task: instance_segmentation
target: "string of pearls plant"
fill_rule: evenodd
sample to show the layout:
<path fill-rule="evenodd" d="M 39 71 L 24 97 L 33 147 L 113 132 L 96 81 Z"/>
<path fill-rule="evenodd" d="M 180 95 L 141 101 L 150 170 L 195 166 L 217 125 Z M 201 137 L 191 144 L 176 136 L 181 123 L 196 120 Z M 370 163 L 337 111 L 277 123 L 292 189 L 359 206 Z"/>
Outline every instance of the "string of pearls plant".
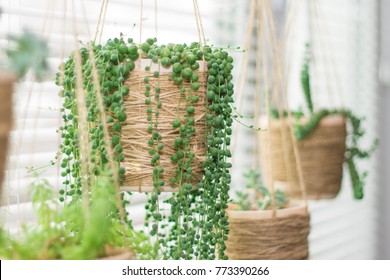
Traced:
<path fill-rule="evenodd" d="M 160 159 L 164 146 L 159 128 L 160 109 L 164 106 L 160 98 L 162 94 L 160 86 L 150 82 L 150 76 L 159 79 L 161 71 L 152 71 L 150 66 L 144 67 L 148 74 L 143 81 L 148 126 L 144 128 L 150 135 L 148 142 L 149 148 L 150 164 L 153 168 L 153 190 L 150 194 L 146 206 L 145 227 L 150 229 L 149 233 L 156 238 L 154 249 L 163 259 L 228 259 L 224 252 L 228 229 L 228 220 L 225 212 L 229 199 L 228 191 L 231 180 L 229 158 L 231 154 L 229 147 L 231 140 L 233 118 L 231 106 L 234 92 L 232 80 L 233 59 L 224 49 L 198 45 L 200 43 L 158 45 L 155 39 L 147 39 L 143 44 L 137 44 L 131 39 L 115 38 L 102 45 L 92 44 L 94 58 L 86 46 L 80 49 L 82 60 L 83 86 L 88 110 L 88 120 L 81 120 L 77 118 L 78 102 L 76 98 L 75 59 L 73 53 L 65 63 L 63 76 L 58 72 L 57 83 L 63 88 L 60 94 L 63 98 L 63 126 L 60 130 L 63 141 L 61 147 L 62 160 L 61 164 L 64 187 L 60 192 L 62 201 L 66 201 L 68 197 L 76 198 L 82 195 L 80 172 L 80 149 L 78 141 L 78 129 L 81 122 L 87 121 L 91 146 L 90 160 L 93 164 L 91 176 L 98 175 L 109 170 L 109 157 L 103 131 L 105 126 L 109 128 L 111 145 L 113 149 L 119 177 L 119 184 L 123 184 L 123 177 L 126 171 L 121 165 L 125 158 L 122 145 L 123 125 L 127 118 L 125 102 L 126 97 L 132 94 L 125 82 L 132 74 L 138 59 L 147 58 L 158 65 L 158 69 L 171 67 L 172 71 L 169 76 L 170 81 L 179 87 L 185 101 L 186 109 L 184 116 L 178 116 L 172 123 L 172 130 L 178 130 L 179 134 L 172 144 L 175 150 L 170 156 L 171 162 L 176 168 L 176 176 L 165 179 L 164 170 Z M 191 141 L 196 133 L 194 115 L 199 97 L 195 94 L 201 86 L 198 75 L 199 61 L 204 61 L 208 66 L 206 86 L 206 120 L 207 132 L 205 136 L 206 148 L 206 155 L 203 166 L 203 179 L 195 183 L 192 172 L 195 155 L 191 148 Z M 102 123 L 98 103 L 99 93 L 93 81 L 93 68 L 97 71 L 104 107 L 108 114 L 107 123 Z M 176 186 L 177 190 L 164 203 L 160 202 L 161 188 L 166 185 Z M 163 211 L 163 204 L 170 204 L 169 214 Z M 124 200 L 125 205 L 129 202 Z"/>

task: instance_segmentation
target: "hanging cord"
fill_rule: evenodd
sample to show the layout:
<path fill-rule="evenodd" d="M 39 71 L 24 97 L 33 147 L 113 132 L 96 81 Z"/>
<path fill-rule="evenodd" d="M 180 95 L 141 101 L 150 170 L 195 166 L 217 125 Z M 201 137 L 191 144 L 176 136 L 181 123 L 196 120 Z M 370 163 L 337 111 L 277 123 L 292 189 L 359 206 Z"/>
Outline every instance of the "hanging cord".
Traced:
<path fill-rule="evenodd" d="M 240 114 L 242 107 L 244 94 L 247 77 L 248 68 L 249 62 L 249 55 L 252 50 L 252 41 L 251 41 L 253 33 L 256 16 L 256 6 L 257 0 L 251 0 L 249 17 L 248 22 L 245 33 L 244 50 L 243 56 L 240 67 L 240 74 L 236 83 L 238 88 L 236 96 L 236 100 L 238 100 L 236 109 Z M 235 129 L 233 130 L 232 151 L 232 164 L 234 167 L 236 146 L 238 133 L 237 132 L 237 126 L 238 126 L 237 122 L 234 122 Z"/>
<path fill-rule="evenodd" d="M 202 22 L 202 19 L 200 13 L 198 2 L 198 0 L 195 0 L 195 2 L 197 14 L 198 19 L 201 33 L 203 39 L 203 43 L 206 44 L 206 39 L 204 30 Z"/>
<path fill-rule="evenodd" d="M 116 192 L 116 202 L 122 224 L 125 230 L 126 226 L 125 211 L 122 201 L 120 190 L 118 173 L 116 172 L 117 168 L 115 161 L 113 160 L 114 156 L 113 157 L 114 153 L 110 144 L 109 133 L 107 125 L 107 118 L 105 109 L 103 104 L 103 100 L 98 73 L 96 66 L 96 59 L 95 54 L 93 50 L 93 46 L 90 41 L 87 47 L 92 68 L 91 72 L 92 74 L 93 85 L 96 90 L 97 96 L 97 103 L 100 115 L 101 122 L 103 126 L 103 135 L 106 146 L 110 167 L 113 172 L 114 180 L 114 185 Z M 84 20 L 87 25 L 87 18 L 85 14 Z M 128 239 L 126 238 L 126 242 L 128 243 Z"/>
<path fill-rule="evenodd" d="M 236 96 L 236 100 L 238 100 L 237 105 L 237 109 L 239 113 L 243 102 L 244 93 L 247 78 L 247 74 L 249 62 L 249 55 L 252 50 L 252 38 L 255 24 L 256 16 L 256 6 L 257 0 L 251 0 L 249 18 L 247 26 L 245 33 L 244 52 L 242 61 L 240 67 L 240 74 L 237 81 L 237 86 L 238 90 Z"/>
<path fill-rule="evenodd" d="M 271 77 L 272 85 L 272 92 L 276 95 L 277 107 L 280 116 L 279 121 L 279 125 L 281 141 L 283 162 L 286 175 L 287 182 L 294 182 L 291 168 L 288 166 L 296 159 L 290 158 L 289 145 L 289 140 L 293 141 L 288 132 L 289 129 L 288 122 L 284 117 L 283 108 L 283 100 L 285 97 L 280 94 L 280 87 L 283 87 L 284 80 L 277 77 L 277 69 L 279 66 L 276 60 L 279 55 L 281 54 L 273 52 L 273 48 L 276 43 L 272 39 L 273 34 L 275 34 L 276 30 L 271 28 L 270 20 L 271 22 L 273 19 L 273 15 L 272 8 L 267 6 L 264 0 L 260 0 L 264 4 L 264 8 L 258 13 L 263 15 L 264 19 L 263 24 L 268 28 L 264 30 L 262 38 L 270 42 L 270 50 L 265 49 L 264 62 L 265 73 L 264 76 L 266 76 L 268 63 L 266 59 L 267 55 L 271 57 L 271 63 L 272 73 Z M 271 108 L 270 100 L 268 100 L 269 108 L 267 108 L 268 125 L 269 129 L 268 133 L 269 137 L 269 142 L 273 142 L 275 136 L 272 127 L 273 123 L 270 112 Z M 272 188 L 275 182 L 272 179 L 271 182 Z M 269 88 L 265 88 L 265 92 L 267 92 Z M 274 176 L 270 173 L 271 179 Z M 265 47 L 265 42 L 262 43 Z"/>
<path fill-rule="evenodd" d="M 87 19 L 87 17 L 85 5 L 85 0 L 81 0 L 81 4 L 82 14 L 84 18 L 84 19 Z M 91 38 L 91 34 L 89 24 L 87 20 L 86 20 L 85 21 L 85 26 L 86 26 L 88 38 Z M 104 13 L 103 24 L 105 21 L 105 13 L 107 9 L 105 9 Z M 101 37 L 100 35 L 99 42 L 101 41 Z M 103 28 L 102 26 L 102 30 L 103 32 Z"/>
<path fill-rule="evenodd" d="M 195 17 L 199 40 L 201 50 L 203 47 L 206 43 L 205 35 L 203 27 L 198 4 L 197 0 L 193 0 L 194 10 Z"/>
<path fill-rule="evenodd" d="M 104 25 L 105 17 L 107 9 L 108 4 L 108 0 L 103 0 L 102 3 L 101 7 L 97 24 L 96 29 L 95 35 L 93 40 L 95 43 L 99 35 L 99 43 L 101 40 L 103 27 Z"/>
<path fill-rule="evenodd" d="M 335 95 L 338 100 L 343 108 L 345 104 L 343 96 L 341 92 L 341 88 L 340 81 L 337 74 L 337 69 L 334 65 L 334 60 L 332 55 L 329 60 L 330 67 L 330 74 L 326 70 L 326 82 L 325 82 L 327 89 L 329 92 L 328 96 L 329 98 L 330 105 L 334 107 Z M 310 6 L 311 10 L 314 15 L 314 21 L 317 27 L 317 32 L 313 32 L 313 37 L 317 38 L 318 45 L 320 52 L 327 51 L 330 55 L 331 53 L 328 41 L 323 39 L 320 35 L 320 23 L 319 25 L 320 14 L 319 10 L 320 10 L 318 1 L 313 2 L 315 3 L 310 2 Z M 324 23 L 324 32 L 326 37 L 330 33 L 327 27 Z M 334 89 L 335 93 L 334 94 L 331 85 L 332 77 L 335 82 Z M 328 59 L 323 58 L 324 64 Z M 311 51 L 313 52 L 314 47 Z M 314 58 L 314 55 L 311 56 Z"/>
<path fill-rule="evenodd" d="M 56 2 L 54 1 L 47 0 L 47 5 L 45 11 L 46 11 L 45 14 L 44 21 L 41 28 L 41 32 L 42 34 L 46 32 L 48 24 L 48 22 L 51 17 L 50 13 L 48 12 L 52 10 L 52 4 Z"/>
<path fill-rule="evenodd" d="M 74 53 L 75 60 L 76 84 L 76 96 L 78 103 L 77 110 L 80 120 L 84 120 L 79 123 L 79 131 L 78 138 L 80 153 L 82 160 L 80 161 L 81 169 L 81 178 L 82 188 L 83 206 L 84 214 L 87 221 L 90 217 L 89 196 L 89 189 L 88 185 L 87 174 L 89 174 L 89 170 L 88 166 L 90 161 L 89 157 L 90 153 L 89 148 L 88 129 L 85 125 L 85 121 L 83 121 L 87 119 L 86 103 L 83 86 L 82 67 L 82 62 L 81 54 L 79 50 L 79 43 L 77 39 L 78 36 L 77 29 L 76 17 L 75 0 L 72 0 L 72 28 L 74 43 L 74 49 L 76 50 Z"/>
<path fill-rule="evenodd" d="M 155 24 L 155 37 L 158 38 L 158 15 L 157 0 L 155 0 L 154 3 L 154 8 Z"/>
<path fill-rule="evenodd" d="M 302 198 L 306 207 L 307 205 L 307 201 L 306 188 L 304 180 L 300 156 L 297 145 L 297 142 L 294 137 L 293 132 L 292 122 L 293 118 L 288 102 L 287 98 L 284 98 L 284 104 L 288 114 L 288 123 L 290 132 L 292 139 L 294 154 L 296 158 L 297 168 L 299 183 L 301 187 L 302 194 Z M 279 52 L 276 44 L 276 40 L 274 36 L 275 32 L 275 27 L 272 16 L 272 9 L 269 0 L 265 0 L 266 6 L 266 10 L 270 16 L 267 17 L 270 28 L 270 32 L 271 38 L 273 55 L 276 59 L 275 64 L 277 66 L 276 73 L 280 81 L 282 81 L 283 87 L 283 93 L 287 92 L 287 84 L 285 83 L 284 76 L 281 66 L 281 63 L 279 59 Z M 279 96 L 280 99 L 280 94 L 281 93 L 277 92 Z M 308 211 L 307 206 L 305 211 Z"/>
<path fill-rule="evenodd" d="M 309 74 L 311 78 L 310 89 L 311 94 L 314 104 L 318 104 L 317 108 L 326 107 L 326 103 L 325 100 L 321 100 L 318 90 L 314 89 L 314 85 L 317 85 L 316 88 L 319 89 L 318 83 L 313 83 L 314 79 L 317 75 L 311 75 L 311 74 L 320 72 L 318 70 L 321 62 L 325 65 L 327 65 L 325 55 L 320 51 L 315 57 L 315 48 L 321 49 L 322 40 L 318 34 L 321 29 L 316 18 L 312 18 L 316 16 L 315 10 L 312 1 L 306 1 L 307 5 L 307 16 L 309 19 L 309 40 L 310 44 L 308 53 L 304 55 L 308 55 L 308 61 L 310 73 Z M 332 88 L 329 82 L 331 80 L 326 78 L 330 75 L 325 71 L 325 88 L 327 93 L 326 96 L 328 103 L 327 105 L 330 107 L 335 107 Z M 312 31 L 316 28 L 316 32 Z"/>
<path fill-rule="evenodd" d="M 140 0 L 140 28 L 139 43 L 142 44 L 142 38 L 143 22 L 143 0 Z"/>
<path fill-rule="evenodd" d="M 293 23 L 296 21 L 298 9 L 297 6 L 298 1 L 288 1 L 287 12 L 286 11 L 287 17 L 285 27 L 283 48 L 285 51 L 285 58 L 293 58 L 294 56 L 293 52 L 290 47 L 289 49 L 288 46 L 288 42 L 294 39 L 294 32 Z M 293 62 L 292 64 L 291 61 L 292 59 L 284 59 L 285 65 L 286 81 L 289 80 L 289 75 L 292 71 L 291 70 L 293 66 Z M 288 98 L 290 92 L 286 92 L 286 98 Z"/>
<path fill-rule="evenodd" d="M 257 11 L 258 16 L 256 19 L 256 23 L 257 23 L 256 27 L 258 42 L 256 52 L 255 87 L 255 98 L 254 107 L 255 127 L 259 127 L 260 115 L 261 107 L 261 84 L 260 86 L 261 76 L 262 55 L 264 46 L 261 39 L 262 29 L 262 20 L 263 18 L 260 12 L 261 7 L 259 1 L 257 1 L 258 6 L 257 7 Z M 254 131 L 254 149 L 253 158 L 252 169 L 256 170 L 260 168 L 259 163 L 259 153 L 260 155 L 259 147 L 260 143 L 259 142 L 259 135 L 258 131 Z M 266 62 L 264 66 L 265 68 Z"/>
<path fill-rule="evenodd" d="M 96 65 L 95 55 L 93 50 L 91 41 L 88 45 L 89 56 L 91 60 L 92 70 L 92 75 L 93 83 L 97 93 L 97 103 L 100 113 L 101 121 L 103 125 L 103 132 L 111 170 L 113 171 L 114 181 L 114 185 L 116 192 L 116 204 L 123 229 L 126 230 L 126 221 L 124 207 L 122 203 L 122 200 L 118 183 L 118 174 L 115 169 L 117 169 L 113 160 L 113 152 L 111 147 L 108 143 L 110 144 L 106 116 L 103 104 L 101 90 Z M 81 55 L 79 45 L 77 38 L 77 26 L 75 18 L 73 18 L 73 30 L 76 50 L 75 54 L 76 70 L 76 97 L 79 102 L 78 105 L 78 111 L 80 115 L 79 119 L 87 120 L 86 102 L 83 90 L 82 80 L 83 80 L 82 74 Z M 90 163 L 89 156 L 91 153 L 88 137 L 88 127 L 83 127 L 84 122 L 80 122 L 81 127 L 80 128 L 81 133 L 79 134 L 80 148 L 83 160 L 81 162 L 82 173 L 86 176 L 92 172 L 88 172 L 88 166 Z M 88 184 L 83 185 L 83 195 L 88 188 Z M 88 197 L 83 197 L 84 204 L 88 203 Z M 125 244 L 128 245 L 128 238 L 125 238 Z M 86 23 L 88 18 L 84 17 Z M 88 212 L 89 206 L 86 205 Z"/>
<path fill-rule="evenodd" d="M 103 31 L 105 24 L 106 15 L 107 11 L 108 3 L 109 0 L 106 0 L 106 3 L 105 8 L 103 14 L 103 18 L 102 22 L 101 27 L 99 38 L 99 43 L 100 43 L 102 39 Z"/>
<path fill-rule="evenodd" d="M 269 116 L 270 108 L 270 100 L 268 90 L 269 85 L 268 84 L 269 79 L 268 76 L 268 67 L 267 50 L 265 42 L 266 36 L 266 30 L 262 27 L 266 26 L 265 22 L 266 14 L 264 14 L 264 5 L 262 5 L 261 0 L 257 0 L 258 3 L 257 12 L 259 19 L 258 24 L 257 31 L 258 43 L 257 52 L 259 55 L 256 61 L 256 65 L 262 65 L 263 73 L 263 78 L 264 92 L 266 100 L 266 109 L 268 113 L 267 117 L 268 127 L 268 131 L 264 133 L 268 133 L 267 149 L 268 159 L 272 158 L 271 157 L 272 145 L 271 146 L 272 137 L 271 120 Z M 276 216 L 275 189 L 273 179 L 273 171 L 272 164 L 271 160 L 267 160 L 267 165 L 269 176 L 265 179 L 267 180 L 266 184 L 270 187 L 271 198 L 272 216 L 274 219 Z M 259 84 L 260 80 L 256 79 L 256 84 Z M 258 157 L 259 153 L 255 153 L 254 156 Z M 256 103 L 257 106 L 261 106 L 261 104 Z M 258 93 L 260 95 L 260 88 Z"/>
<path fill-rule="evenodd" d="M 280 120 L 281 126 L 282 145 L 283 157 L 285 167 L 287 182 L 295 182 L 295 177 L 293 174 L 293 169 L 289 167 L 290 163 L 296 161 L 296 159 L 293 155 L 291 159 L 291 154 L 288 148 L 290 146 L 289 142 L 295 141 L 292 135 L 286 135 L 284 127 L 287 127 L 287 130 L 291 130 L 287 123 L 288 121 L 283 117 L 284 113 L 283 107 L 283 99 L 288 99 L 287 82 L 287 75 L 283 77 L 282 83 L 282 87 L 283 95 L 279 99 L 279 104 L 278 111 L 280 116 L 282 116 Z M 290 13 L 292 3 L 288 7 L 288 15 L 290 14 L 286 21 L 286 26 L 283 40 L 278 40 L 279 50 L 276 55 L 282 59 L 279 60 L 284 62 L 284 67 L 282 68 L 281 64 L 273 66 L 274 71 L 279 67 L 282 72 L 286 73 L 284 69 L 285 68 L 289 69 L 285 62 L 284 53 L 280 50 L 285 50 L 287 43 L 287 39 L 291 31 L 291 24 L 289 24 L 293 19 L 294 13 Z M 274 19 L 271 5 L 269 5 L 270 18 L 273 26 Z M 276 30 L 275 27 L 271 28 L 271 23 L 270 25 L 271 34 L 276 34 Z M 278 79 L 276 74 L 274 73 L 274 82 L 277 83 Z M 294 186 L 290 183 L 287 187 L 291 190 Z M 279 95 L 279 88 L 278 93 Z"/>
<path fill-rule="evenodd" d="M 115 161 L 112 159 L 114 158 L 113 153 L 114 155 L 112 148 L 110 144 L 111 142 L 109 138 L 109 133 L 107 125 L 107 118 L 105 110 L 103 103 L 103 99 L 98 74 L 96 67 L 96 61 L 94 51 L 91 43 L 89 43 L 88 46 L 89 55 L 91 60 L 92 70 L 93 83 L 96 90 L 97 96 L 97 102 L 98 108 L 100 112 L 101 121 L 103 125 L 103 133 L 110 165 L 110 168 L 113 172 L 114 179 L 115 183 L 114 184 L 116 191 L 117 205 L 122 223 L 125 225 L 125 213 L 120 192 L 120 188 L 118 183 L 119 181 L 118 173 L 116 172 L 117 168 Z"/>
<path fill-rule="evenodd" d="M 107 0 L 103 0 L 100 11 L 98 20 L 96 28 L 95 35 L 93 41 L 95 42 L 97 38 L 99 31 L 102 18 L 105 2 Z"/>

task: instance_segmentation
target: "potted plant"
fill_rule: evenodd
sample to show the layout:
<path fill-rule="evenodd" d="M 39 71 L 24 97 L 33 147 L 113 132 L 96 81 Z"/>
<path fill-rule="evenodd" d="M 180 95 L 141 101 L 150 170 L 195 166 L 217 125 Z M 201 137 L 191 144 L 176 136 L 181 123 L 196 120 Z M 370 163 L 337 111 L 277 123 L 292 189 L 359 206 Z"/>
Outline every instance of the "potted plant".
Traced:
<path fill-rule="evenodd" d="M 30 68 L 32 70 L 37 78 L 42 78 L 48 66 L 46 56 L 47 58 L 48 49 L 45 41 L 44 41 L 32 33 L 27 31 L 19 35 L 9 35 L 8 39 L 10 42 L 9 47 L 5 50 L 5 54 L 8 59 L 6 62 L 2 63 L 0 71 L 0 186 L 2 185 L 7 153 L 8 149 L 8 139 L 9 133 L 12 127 L 12 110 L 13 106 L 12 101 L 12 96 L 14 83 L 25 75 Z"/>
<path fill-rule="evenodd" d="M 238 200 L 230 205 L 227 214 L 229 218 L 229 225 L 230 229 L 226 243 L 227 248 L 226 253 L 229 259 L 272 259 L 281 260 L 304 259 L 308 259 L 308 242 L 307 238 L 310 230 L 309 215 L 306 205 L 296 201 L 290 201 L 282 190 L 277 190 L 273 192 L 268 190 L 261 182 L 260 173 L 252 170 L 245 175 L 247 182 L 245 190 L 236 192 Z"/>
<path fill-rule="evenodd" d="M 229 171 L 231 164 L 227 161 L 231 154 L 229 148 L 231 137 L 233 90 L 232 76 L 233 60 L 225 49 L 203 46 L 198 43 L 157 45 L 156 39 L 147 39 L 143 44 L 137 44 L 131 39 L 115 38 L 102 45 L 97 45 L 92 42 L 75 51 L 64 64 L 63 73 L 57 75 L 57 84 L 63 87 L 60 94 L 64 97 L 63 112 L 64 126 L 60 129 L 63 140 L 61 148 L 63 173 L 65 186 L 64 196 L 81 196 L 80 164 L 81 152 L 78 140 L 81 122 L 78 115 L 80 103 L 77 96 L 77 74 L 81 77 L 88 115 L 86 125 L 89 129 L 91 172 L 91 176 L 98 176 L 110 160 L 111 149 L 122 191 L 148 191 L 149 195 L 145 225 L 156 238 L 155 249 L 165 259 L 225 259 L 224 246 L 228 229 L 225 211 L 229 197 L 228 192 L 231 179 Z M 166 202 L 171 207 L 168 214 L 159 198 L 162 191 L 174 191 Z"/>
<path fill-rule="evenodd" d="M 293 141 L 295 141 L 298 149 L 302 173 L 308 199 L 326 199 L 336 197 L 340 190 L 343 172 L 343 164 L 346 163 L 350 176 L 353 190 L 353 194 L 356 199 L 362 199 L 364 194 L 364 182 L 367 172 L 359 172 L 355 160 L 369 158 L 377 145 L 377 140 L 369 150 L 362 149 L 359 142 L 366 132 L 362 126 L 363 118 L 357 117 L 351 110 L 343 109 L 320 109 L 316 110 L 312 102 L 310 80 L 310 63 L 307 46 L 305 60 L 301 72 L 301 83 L 305 98 L 308 114 L 304 114 L 302 111 L 294 112 L 289 117 L 287 112 L 280 112 L 274 109 L 271 113 L 271 125 L 268 132 L 260 135 L 263 147 L 267 147 L 267 143 L 271 140 L 272 151 L 262 150 L 263 169 L 266 175 L 272 177 L 272 181 L 287 183 L 286 190 L 291 196 L 300 197 L 301 195 L 297 162 L 294 152 Z M 269 160 L 272 165 L 272 176 L 267 168 Z M 293 129 L 293 134 L 289 128 Z"/>
<path fill-rule="evenodd" d="M 6 259 L 24 259 L 28 260 L 41 259 L 88 259 L 149 259 L 153 258 L 151 245 L 149 239 L 145 234 L 136 231 L 130 227 L 122 225 L 117 210 L 115 190 L 109 176 L 102 176 L 91 185 L 91 191 L 89 195 L 66 204 L 60 204 L 53 189 L 45 179 L 37 179 L 31 186 L 32 201 L 37 217 L 37 224 L 29 227 L 25 226 L 20 237 L 13 237 L 4 230 L 0 231 L 0 257 Z"/>

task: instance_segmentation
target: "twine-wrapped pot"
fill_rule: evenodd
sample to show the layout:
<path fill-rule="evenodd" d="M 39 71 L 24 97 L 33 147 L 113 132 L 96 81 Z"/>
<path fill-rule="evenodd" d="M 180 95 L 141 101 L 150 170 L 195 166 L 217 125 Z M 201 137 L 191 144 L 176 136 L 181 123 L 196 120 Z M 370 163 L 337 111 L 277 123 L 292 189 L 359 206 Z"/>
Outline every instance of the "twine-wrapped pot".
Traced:
<path fill-rule="evenodd" d="M 121 143 L 123 148 L 125 173 L 124 181 L 122 189 L 133 191 L 153 191 L 153 168 L 150 162 L 151 158 L 148 152 L 150 148 L 148 141 L 151 136 L 147 129 L 150 124 L 147 120 L 147 108 L 150 106 L 145 104 L 145 77 L 150 78 L 151 94 L 154 94 L 154 87 L 160 86 L 160 99 L 162 106 L 159 110 L 158 125 L 158 131 L 162 138 L 160 142 L 164 147 L 160 154 L 160 165 L 165 169 L 160 178 L 165 181 L 165 186 L 161 187 L 161 191 L 175 191 L 176 185 L 169 185 L 169 179 L 176 177 L 176 166 L 171 163 L 170 157 L 175 153 L 174 146 L 175 137 L 179 137 L 179 129 L 172 128 L 172 121 L 178 118 L 184 122 L 186 111 L 185 95 L 181 91 L 181 87 L 168 78 L 173 68 L 164 68 L 156 63 L 152 63 L 150 59 L 141 59 L 136 62 L 136 67 L 125 82 L 131 92 L 125 100 L 127 119 L 122 128 Z M 198 61 L 200 68 L 196 71 L 199 76 L 200 89 L 191 93 L 199 97 L 199 101 L 191 106 L 195 106 L 194 123 L 195 132 L 192 137 L 190 148 L 195 155 L 192 165 L 193 184 L 202 180 L 203 172 L 202 166 L 205 159 L 206 149 L 206 121 L 205 116 L 207 99 L 206 98 L 207 64 L 202 61 Z M 190 82 L 183 82 L 186 88 L 190 87 Z M 160 73 L 158 78 L 153 75 L 156 70 Z M 156 108 L 155 102 L 152 97 L 152 107 Z M 150 71 L 145 70 L 145 66 L 150 66 Z"/>
<path fill-rule="evenodd" d="M 229 220 L 229 225 L 230 229 L 226 243 L 226 254 L 230 260 L 282 260 L 307 259 L 309 254 L 308 251 L 308 235 L 310 231 L 310 218 L 306 206 L 296 203 L 284 209 L 274 211 L 270 210 L 236 211 L 233 206 L 227 213 Z"/>
<path fill-rule="evenodd" d="M 3 181 L 4 175 L 4 170 L 6 162 L 6 158 L 8 149 L 8 138 L 12 125 L 12 97 L 13 87 L 15 80 L 15 76 L 12 74 L 4 72 L 0 72 L 0 194 L 1 192 L 1 186 Z"/>
<path fill-rule="evenodd" d="M 270 128 L 264 118 L 262 121 L 262 128 L 267 128 L 266 132 L 260 133 L 261 164 L 265 178 L 271 182 L 278 184 L 278 187 L 283 187 L 290 197 L 302 199 L 302 193 L 298 178 L 297 161 L 295 157 L 292 141 L 296 141 L 300 158 L 303 178 L 305 185 L 307 198 L 316 200 L 321 199 L 328 199 L 336 197 L 340 190 L 343 171 L 343 164 L 346 147 L 346 122 L 344 117 L 340 116 L 327 116 L 321 120 L 317 128 L 307 137 L 301 141 L 297 141 L 291 137 L 290 128 L 294 124 L 289 124 L 287 119 L 275 120 L 271 121 Z M 301 124 L 305 123 L 308 119 L 302 119 Z"/>

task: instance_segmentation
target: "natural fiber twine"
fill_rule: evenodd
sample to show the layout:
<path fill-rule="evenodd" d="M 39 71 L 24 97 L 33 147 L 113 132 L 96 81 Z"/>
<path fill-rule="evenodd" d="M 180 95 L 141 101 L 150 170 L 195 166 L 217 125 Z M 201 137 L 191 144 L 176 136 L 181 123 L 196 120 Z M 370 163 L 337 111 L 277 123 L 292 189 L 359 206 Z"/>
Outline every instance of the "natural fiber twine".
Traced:
<path fill-rule="evenodd" d="M 334 198 L 339 193 L 342 179 L 344 155 L 346 148 L 346 122 L 344 118 L 340 116 L 328 116 L 321 120 L 319 125 L 308 137 L 301 141 L 296 141 L 300 157 L 303 175 L 308 199 L 323 199 Z M 302 192 L 299 184 L 296 160 L 294 154 L 291 134 L 287 120 L 276 120 L 271 122 L 271 126 L 267 132 L 260 133 L 261 148 L 261 158 L 263 173 L 265 177 L 270 176 L 270 172 L 268 172 L 269 160 L 271 160 L 272 170 L 272 182 L 281 183 L 285 183 L 289 197 L 302 199 Z M 267 147 L 269 139 L 271 139 L 271 152 L 263 147 Z M 284 134 L 286 139 L 282 140 L 282 128 L 285 132 Z"/>
<path fill-rule="evenodd" d="M 156 104 L 154 96 L 156 86 L 160 86 L 160 100 L 163 106 L 159 109 L 158 124 L 158 131 L 162 138 L 159 142 L 164 145 L 163 149 L 160 153 L 160 164 L 164 169 L 164 173 L 160 176 L 165 182 L 165 186 L 160 190 L 164 191 L 168 189 L 170 178 L 175 178 L 177 166 L 171 162 L 170 156 L 175 153 L 174 144 L 176 137 L 179 137 L 179 129 L 172 128 L 172 121 L 179 117 L 183 124 L 185 120 L 186 108 L 185 94 L 181 93 L 180 86 L 174 84 L 168 77 L 169 71 L 161 67 L 159 78 L 154 77 L 153 74 L 156 69 L 151 68 L 150 73 L 144 70 L 143 66 L 138 65 L 138 69 L 135 69 L 125 83 L 130 89 L 129 95 L 125 100 L 125 104 L 127 116 L 126 122 L 122 127 L 122 140 L 123 152 L 125 159 L 123 163 L 126 171 L 123 186 L 131 186 L 133 191 L 150 191 L 150 187 L 153 183 L 153 167 L 150 162 L 152 157 L 148 152 L 152 146 L 147 145 L 152 134 L 146 130 L 150 124 L 147 120 L 147 108 L 150 106 L 145 104 L 145 85 L 144 78 L 149 76 L 151 88 L 151 92 L 153 125 L 156 121 L 155 116 Z M 195 107 L 195 113 L 193 117 L 195 121 L 195 132 L 192 136 L 190 147 L 191 151 L 195 154 L 192 164 L 193 183 L 199 182 L 202 178 L 203 174 L 203 170 L 202 166 L 205 159 L 206 147 L 206 122 L 205 118 L 206 104 L 206 73 L 198 71 L 200 87 L 198 91 L 193 91 L 192 94 L 199 97 L 199 101 L 190 105 Z M 184 86 L 188 89 L 191 85 L 187 82 L 184 82 Z M 174 190 L 175 186 L 171 186 L 170 190 Z M 153 64 L 155 68 L 158 66 Z"/>
<path fill-rule="evenodd" d="M 226 243 L 226 254 L 230 260 L 292 260 L 307 259 L 309 254 L 308 251 L 308 235 L 310 231 L 310 220 L 309 215 L 305 207 L 276 210 L 276 217 L 272 217 L 272 210 L 260 211 L 240 211 L 228 210 L 229 222 L 230 229 Z M 283 211 L 283 215 L 278 216 L 279 211 Z M 266 213 L 270 215 L 263 215 Z"/>
<path fill-rule="evenodd" d="M 8 149 L 8 138 L 12 125 L 12 98 L 13 86 L 15 79 L 14 75 L 7 73 L 0 72 L 0 194 L 1 192 L 1 187 L 4 177 L 4 171 L 6 162 L 6 158 Z"/>

